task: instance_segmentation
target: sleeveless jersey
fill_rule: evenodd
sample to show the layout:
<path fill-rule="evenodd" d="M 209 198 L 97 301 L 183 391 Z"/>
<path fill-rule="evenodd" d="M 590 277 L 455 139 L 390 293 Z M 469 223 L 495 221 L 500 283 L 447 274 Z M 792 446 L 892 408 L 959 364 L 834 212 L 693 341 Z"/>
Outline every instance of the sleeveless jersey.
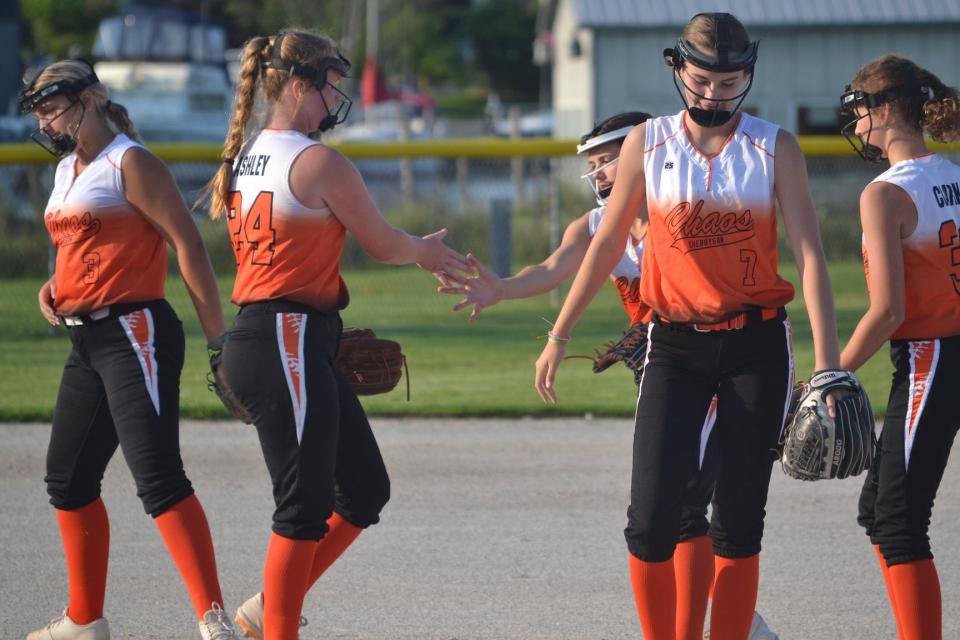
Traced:
<path fill-rule="evenodd" d="M 774 160 L 777 126 L 745 113 L 718 152 L 707 157 L 692 144 L 685 124 L 685 111 L 675 115 L 647 120 L 644 160 L 649 226 L 648 241 L 643 260 L 642 299 L 667 320 L 678 322 L 718 322 L 751 308 L 778 308 L 793 299 L 793 286 L 778 275 Z"/>
<path fill-rule="evenodd" d="M 44 222 L 56 249 L 55 296 L 54 304 L 58 313 L 65 315 L 83 314 L 115 303 L 150 301 L 163 298 L 167 267 L 166 242 L 156 228 L 126 199 L 121 168 L 122 157 L 130 148 L 142 146 L 119 133 L 80 174 L 76 175 L 76 154 L 70 154 L 59 162 L 55 174 L 54 187 L 45 209 Z"/>
<path fill-rule="evenodd" d="M 618 292 L 625 311 L 630 319 L 632 326 L 649 320 L 649 306 L 644 304 L 640 296 L 640 268 L 645 239 L 635 244 L 630 238 L 627 243 L 624 253 L 612 271 L 610 277 Z M 588 215 L 588 232 L 591 239 L 595 236 L 606 210 L 606 206 L 600 206 L 590 211 Z"/>
<path fill-rule="evenodd" d="M 305 149 L 318 143 L 298 131 L 266 129 L 251 141 L 235 161 L 231 188 L 226 207 L 227 221 L 238 266 L 232 301 L 239 305 L 261 301 L 283 299 L 304 304 L 319 310 L 341 309 L 347 306 L 348 292 L 338 269 L 347 231 L 329 208 L 315 209 L 303 205 L 294 195 L 290 187 L 290 174 L 293 163 Z"/>
<path fill-rule="evenodd" d="M 960 334 L 960 194 L 960 167 L 939 155 L 932 153 L 899 162 L 872 181 L 887 182 L 898 186 L 910 196 L 917 210 L 917 226 L 913 233 L 902 241 L 905 282 L 905 314 L 903 323 L 892 334 L 892 339 L 914 339 L 947 337 Z M 869 282 L 869 261 L 864 244 L 863 256 Z"/>

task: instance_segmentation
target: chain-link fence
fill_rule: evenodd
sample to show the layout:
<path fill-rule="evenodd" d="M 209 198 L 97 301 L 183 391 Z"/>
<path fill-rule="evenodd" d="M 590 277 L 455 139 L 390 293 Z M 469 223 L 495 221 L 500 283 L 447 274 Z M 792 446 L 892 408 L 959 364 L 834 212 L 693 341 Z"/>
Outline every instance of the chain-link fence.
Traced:
<path fill-rule="evenodd" d="M 449 230 L 450 244 L 465 252 L 470 251 L 484 261 L 495 259 L 498 272 L 542 260 L 558 241 L 565 225 L 594 205 L 591 189 L 579 176 L 586 171 L 584 159 L 573 155 L 528 155 L 524 157 L 495 157 L 489 152 L 480 157 L 449 157 L 449 148 L 442 155 L 411 157 L 370 157 L 369 151 L 354 159 L 374 199 L 388 220 L 411 233 L 425 234 L 446 226 Z M 50 266 L 51 250 L 41 216 L 53 179 L 53 165 L 48 163 L 26 164 L 0 164 L 0 231 L 5 239 L 5 250 L 0 253 L 0 279 L 46 275 Z M 883 169 L 881 165 L 869 165 L 852 154 L 808 157 L 807 164 L 812 195 L 819 215 L 825 252 L 830 260 L 858 259 L 860 236 L 858 200 L 861 189 Z M 218 166 L 217 162 L 171 161 L 169 165 L 188 203 L 193 204 Z M 233 272 L 234 260 L 221 223 L 208 221 L 201 206 L 194 210 L 218 274 Z M 343 259 L 344 269 L 366 268 L 371 262 L 357 245 L 349 244 Z M 951 150 L 947 156 L 960 163 L 960 153 Z M 472 154 L 469 143 L 465 142 L 461 152 Z M 782 242 L 783 256 L 789 251 Z M 550 151 L 560 148 L 554 143 Z"/>

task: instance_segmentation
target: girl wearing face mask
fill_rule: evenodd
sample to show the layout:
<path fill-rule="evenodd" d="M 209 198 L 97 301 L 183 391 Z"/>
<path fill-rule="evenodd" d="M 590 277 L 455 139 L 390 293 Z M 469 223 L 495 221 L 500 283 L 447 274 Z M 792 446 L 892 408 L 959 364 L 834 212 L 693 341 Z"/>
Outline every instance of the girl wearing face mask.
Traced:
<path fill-rule="evenodd" d="M 878 454 L 862 488 L 858 518 L 876 549 L 901 640 L 937 640 L 943 636 L 940 586 L 928 535 L 933 504 L 960 422 L 957 416 L 955 398 L 960 376 L 960 167 L 926 148 L 924 133 L 940 143 L 960 140 L 960 95 L 927 70 L 900 56 L 885 55 L 859 69 L 840 102 L 844 111 L 854 117 L 843 131 L 864 159 L 876 162 L 888 161 L 890 166 L 864 189 L 859 202 L 870 305 L 841 354 L 841 366 L 856 371 L 889 340 L 890 356 L 895 368 Z"/>
<path fill-rule="evenodd" d="M 40 288 L 40 310 L 51 325 L 66 325 L 72 344 L 59 389 L 47 458 L 47 489 L 57 514 L 67 562 L 69 604 L 63 615 L 27 638 L 31 640 L 106 640 L 111 634 L 103 614 L 109 546 L 109 523 L 100 492 L 104 470 L 119 445 L 134 477 L 144 508 L 154 519 L 191 596 L 203 638 L 235 638 L 231 621 L 223 614 L 213 546 L 204 512 L 185 474 L 179 450 L 179 380 L 184 357 L 184 336 L 180 321 L 164 297 L 168 244 L 176 250 L 178 265 L 208 340 L 223 336 L 224 325 L 216 282 L 199 234 L 167 167 L 137 142 L 137 134 L 123 107 L 111 102 L 89 63 L 75 59 L 51 63 L 27 83 L 21 95 L 21 108 L 37 117 L 40 127 L 32 137 L 61 160 L 43 219 L 57 250 L 55 274 Z"/>
<path fill-rule="evenodd" d="M 723 12 L 695 15 L 665 57 L 685 107 L 679 114 L 649 120 L 629 134 L 620 153 L 618 175 L 603 224 L 597 232 L 536 366 L 536 387 L 544 401 L 557 401 L 554 379 L 575 323 L 616 262 L 636 215 L 649 221 L 640 296 L 653 309 L 646 363 L 637 404 L 633 472 L 626 536 L 633 590 L 645 639 L 676 638 L 677 585 L 673 557 L 680 534 L 682 492 L 697 471 L 701 439 L 713 396 L 717 395 L 717 417 L 712 431 L 721 456 L 709 533 L 716 558 L 710 631 L 712 640 L 745 640 L 750 633 L 758 586 L 760 548 L 769 479 L 793 383 L 791 327 L 783 306 L 793 298 L 794 288 L 777 273 L 776 205 L 780 205 L 801 278 L 813 335 L 817 370 L 837 369 L 839 360 L 832 296 L 806 176 L 804 158 L 794 137 L 768 122 L 738 110 L 752 84 L 758 48 L 737 18 Z"/>
<path fill-rule="evenodd" d="M 344 121 L 351 102 L 336 86 L 351 67 L 329 38 L 302 31 L 284 31 L 274 36 L 252 38 L 244 46 L 235 106 L 224 149 L 224 163 L 211 185 L 211 216 L 225 216 L 238 266 L 232 299 L 240 308 L 222 356 L 225 378 L 254 421 L 273 486 L 273 529 L 264 566 L 263 590 L 242 604 L 235 619 L 249 637 L 285 640 L 296 639 L 306 591 L 366 528 L 378 522 L 380 512 L 389 498 L 389 479 L 377 444 L 359 400 L 334 363 L 342 326 L 339 313 L 350 299 L 338 268 L 348 230 L 373 259 L 387 264 L 417 264 L 430 272 L 451 272 L 465 266 L 464 258 L 443 244 L 445 229 L 422 238 L 410 235 L 384 221 L 353 164 L 341 154 L 309 137 Z M 265 108 L 264 125 L 249 126 L 256 98 Z"/>

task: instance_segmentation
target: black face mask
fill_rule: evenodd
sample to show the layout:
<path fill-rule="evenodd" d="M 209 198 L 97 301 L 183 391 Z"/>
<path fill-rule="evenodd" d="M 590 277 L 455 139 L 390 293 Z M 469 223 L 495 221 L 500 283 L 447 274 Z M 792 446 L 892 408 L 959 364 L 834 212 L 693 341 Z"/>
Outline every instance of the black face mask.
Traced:
<path fill-rule="evenodd" d="M 873 128 L 872 119 L 868 110 L 865 116 L 856 117 L 842 127 L 841 132 L 851 145 L 857 154 L 864 160 L 873 163 L 880 163 L 883 159 L 883 150 L 879 147 L 870 143 L 869 140 Z M 869 122 L 869 128 L 866 135 L 862 137 L 855 133 L 858 122 L 863 118 L 867 118 Z"/>
<path fill-rule="evenodd" d="M 698 93 L 689 87 L 679 77 L 679 71 L 674 76 L 674 84 L 680 96 L 691 119 L 700 126 L 707 128 L 721 126 L 730 121 L 740 108 L 752 85 L 754 75 L 750 74 L 746 88 L 737 95 L 729 99 L 719 100 L 708 98 Z M 732 110 L 716 109 L 706 109 L 690 106 L 680 85 L 703 102 L 724 103 L 739 100 Z"/>
<path fill-rule="evenodd" d="M 48 124 L 35 130 L 30 137 L 35 142 L 56 158 L 62 158 L 75 150 L 78 144 L 76 136 L 85 116 L 85 106 L 83 102 L 74 98 L 69 106 L 62 111 Z M 79 104 L 81 109 L 81 115 L 72 133 L 48 133 L 47 130 L 52 122 L 62 117 Z"/>
<path fill-rule="evenodd" d="M 315 86 L 327 111 L 327 115 L 320 121 L 316 130 L 308 135 L 312 138 L 318 137 L 324 132 L 331 130 L 337 125 L 342 124 L 346 120 L 352 105 L 352 100 L 337 87 L 330 85 L 333 90 L 340 95 L 341 99 L 335 110 L 331 110 L 324 97 L 322 91 L 326 82 Z"/>

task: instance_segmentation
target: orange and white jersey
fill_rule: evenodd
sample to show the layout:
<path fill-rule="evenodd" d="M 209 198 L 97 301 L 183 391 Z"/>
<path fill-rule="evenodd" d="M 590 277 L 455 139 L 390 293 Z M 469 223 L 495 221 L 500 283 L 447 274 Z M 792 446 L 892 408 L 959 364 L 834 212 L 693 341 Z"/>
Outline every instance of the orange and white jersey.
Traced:
<path fill-rule="evenodd" d="M 635 244 L 631 238 L 627 243 L 624 253 L 610 274 L 610 278 L 619 293 L 625 311 L 630 319 L 632 326 L 649 320 L 649 306 L 644 304 L 640 296 L 640 285 L 641 263 L 645 239 Z M 588 232 L 591 239 L 595 236 L 606 210 L 606 206 L 599 206 L 590 211 L 588 215 Z"/>
<path fill-rule="evenodd" d="M 167 267 L 166 242 L 156 228 L 126 199 L 121 168 L 122 159 L 127 150 L 141 145 L 119 133 L 80 174 L 76 174 L 76 155 L 72 154 L 61 160 L 56 169 L 54 187 L 45 209 L 44 222 L 57 251 L 55 281 L 56 286 L 55 309 L 62 315 L 81 314 L 116 303 L 149 301 L 163 298 Z"/>
<path fill-rule="evenodd" d="M 316 209 L 305 206 L 293 194 L 290 185 L 290 174 L 293 163 L 306 148 L 318 144 L 299 131 L 265 129 L 248 144 L 234 163 L 233 179 L 227 202 L 226 216 L 238 268 L 232 299 L 238 305 L 267 300 L 283 299 L 304 304 L 319 310 L 342 309 L 348 304 L 348 292 L 338 270 L 345 239 L 345 228 L 329 208 Z"/>
<path fill-rule="evenodd" d="M 774 157 L 778 126 L 745 113 L 717 153 L 707 157 L 691 143 L 684 111 L 676 115 L 647 120 L 644 159 L 647 202 L 650 222 L 642 266 L 641 298 L 661 316 L 673 322 L 719 322 L 750 308 L 778 308 L 793 299 L 793 286 L 778 275 Z"/>
<path fill-rule="evenodd" d="M 896 163 L 872 182 L 887 182 L 898 186 L 910 196 L 917 210 L 917 226 L 911 235 L 902 239 L 905 282 L 905 320 L 892 334 L 892 339 L 919 339 L 945 337 L 960 335 L 960 211 L 960 167 L 939 155 L 930 153 Z M 869 277 L 869 261 L 864 244 L 864 263 Z"/>

